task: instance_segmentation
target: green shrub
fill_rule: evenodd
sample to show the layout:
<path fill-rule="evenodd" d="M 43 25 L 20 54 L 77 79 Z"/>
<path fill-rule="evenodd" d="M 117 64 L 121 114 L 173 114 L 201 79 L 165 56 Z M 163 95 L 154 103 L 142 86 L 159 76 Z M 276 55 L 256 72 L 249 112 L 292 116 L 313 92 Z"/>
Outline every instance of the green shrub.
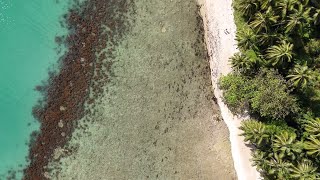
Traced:
<path fill-rule="evenodd" d="M 235 74 L 228 74 L 228 75 L 221 77 L 220 82 L 219 80 L 219 85 L 222 90 L 224 90 L 223 94 L 224 100 L 225 102 L 233 113 L 240 113 L 245 109 L 247 108 L 250 97 L 251 90 L 249 84 L 249 80 L 247 79 L 243 76 Z"/>
<path fill-rule="evenodd" d="M 230 74 L 221 78 L 219 84 L 221 89 L 225 91 L 223 93 L 225 102 L 233 113 L 241 113 L 244 109 L 248 109 L 251 113 L 258 113 L 262 117 L 274 119 L 283 119 L 291 113 L 295 113 L 299 110 L 297 102 L 295 97 L 291 95 L 289 90 L 284 79 L 281 75 L 277 74 L 275 70 L 262 70 L 254 79 L 250 79 L 242 75 L 234 74 Z"/>
<path fill-rule="evenodd" d="M 262 70 L 257 77 L 252 80 L 252 83 L 256 88 L 253 94 L 253 96 L 250 100 L 251 107 L 253 111 L 257 112 L 260 116 L 269 118 L 274 119 L 283 119 L 291 113 L 295 113 L 299 110 L 296 98 L 290 94 L 290 92 L 283 77 L 275 72 L 274 70 Z"/>

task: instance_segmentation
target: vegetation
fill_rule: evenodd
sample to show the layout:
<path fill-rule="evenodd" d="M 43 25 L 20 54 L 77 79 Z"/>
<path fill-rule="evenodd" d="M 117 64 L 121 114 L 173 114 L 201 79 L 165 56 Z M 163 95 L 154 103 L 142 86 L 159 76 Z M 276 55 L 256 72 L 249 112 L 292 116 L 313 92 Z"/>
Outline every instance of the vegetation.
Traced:
<path fill-rule="evenodd" d="M 240 52 L 236 54 L 230 59 L 234 72 L 220 79 L 219 85 L 224 91 L 224 100 L 236 115 L 248 111 L 254 120 L 243 121 L 241 128 L 245 140 L 253 145 L 256 149 L 253 155 L 252 162 L 266 179 L 320 179 L 320 68 L 320 1 L 312 0 L 234 0 L 235 18 L 238 30 L 236 38 Z"/>
<path fill-rule="evenodd" d="M 296 98 L 292 95 L 291 95 L 286 83 L 285 79 L 274 70 L 269 70 L 263 69 L 256 74 L 254 78 L 249 78 L 243 75 L 239 74 L 231 74 L 222 78 L 220 81 L 220 87 L 225 90 L 224 93 L 224 98 L 228 105 L 230 109 L 237 113 L 241 113 L 243 110 L 248 109 L 253 113 L 255 113 L 262 117 L 273 119 L 283 119 L 287 116 L 294 113 L 298 112 L 299 107 Z"/>

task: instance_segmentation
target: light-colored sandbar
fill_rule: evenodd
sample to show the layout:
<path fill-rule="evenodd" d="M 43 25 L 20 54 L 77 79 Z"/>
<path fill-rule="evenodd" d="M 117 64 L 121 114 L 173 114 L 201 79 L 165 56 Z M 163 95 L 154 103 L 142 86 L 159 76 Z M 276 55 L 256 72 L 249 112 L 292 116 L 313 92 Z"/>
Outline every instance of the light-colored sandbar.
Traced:
<path fill-rule="evenodd" d="M 251 157 L 251 150 L 245 143 L 243 137 L 238 135 L 242 133 L 239 127 L 242 120 L 247 119 L 247 117 L 238 117 L 233 115 L 222 100 L 222 93 L 217 84 L 218 78 L 231 72 L 231 67 L 229 63 L 229 59 L 234 53 L 238 51 L 237 48 L 235 39 L 236 27 L 234 20 L 232 4 L 232 0 L 199 0 L 201 7 L 201 12 L 203 16 L 206 35 L 206 39 L 208 51 L 210 58 L 210 63 L 213 87 L 216 98 L 221 111 L 222 116 L 228 128 L 230 133 L 231 149 L 234 162 L 234 166 L 239 180 L 251 180 L 260 179 L 260 175 L 250 161 Z"/>

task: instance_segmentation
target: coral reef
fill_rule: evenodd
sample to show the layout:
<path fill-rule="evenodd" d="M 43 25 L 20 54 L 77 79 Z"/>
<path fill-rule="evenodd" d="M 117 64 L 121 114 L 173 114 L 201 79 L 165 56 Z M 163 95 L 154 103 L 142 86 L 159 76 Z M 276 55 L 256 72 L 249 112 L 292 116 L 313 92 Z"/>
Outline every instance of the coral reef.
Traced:
<path fill-rule="evenodd" d="M 67 51 L 63 57 L 59 60 L 60 69 L 58 73 L 49 73 L 50 76 L 48 85 L 39 86 L 35 89 L 44 94 L 44 98 L 33 110 L 34 116 L 38 119 L 41 124 L 41 129 L 35 140 L 30 146 L 30 152 L 29 154 L 30 164 L 24 171 L 24 179 L 28 180 L 47 179 L 46 174 L 48 170 L 46 167 L 48 163 L 53 157 L 55 149 L 62 147 L 67 143 L 73 130 L 77 124 L 77 120 L 81 119 L 85 113 L 90 113 L 85 108 L 85 103 L 92 104 L 94 101 L 94 97 L 103 91 L 102 85 L 108 82 L 108 71 L 112 64 L 112 48 L 123 35 L 126 32 L 128 24 L 125 20 L 125 15 L 132 6 L 131 1 L 123 0 L 110 0 L 106 1 L 100 0 L 88 0 L 82 3 L 74 2 L 70 10 L 64 17 L 66 26 L 70 32 L 65 38 L 61 37 L 56 38 L 57 43 L 63 43 L 67 46 Z M 68 149 L 69 154 L 72 148 Z"/>

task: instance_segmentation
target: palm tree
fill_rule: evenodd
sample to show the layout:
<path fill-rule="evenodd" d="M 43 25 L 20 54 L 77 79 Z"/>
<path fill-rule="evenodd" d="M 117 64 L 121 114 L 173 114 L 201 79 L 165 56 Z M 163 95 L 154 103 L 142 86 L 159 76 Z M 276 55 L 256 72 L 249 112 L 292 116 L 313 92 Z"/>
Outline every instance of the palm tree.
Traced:
<path fill-rule="evenodd" d="M 253 20 L 250 24 L 250 26 L 258 32 L 261 32 L 263 30 L 264 32 L 268 32 L 272 26 L 276 23 L 279 17 L 280 16 L 275 15 L 271 8 L 270 9 L 265 12 L 266 13 L 258 12 L 256 13 Z"/>
<path fill-rule="evenodd" d="M 261 10 L 266 10 L 270 7 L 273 7 L 273 3 L 276 1 L 273 0 L 260 0 L 261 8 Z"/>
<path fill-rule="evenodd" d="M 313 20 L 315 25 L 319 25 L 320 23 L 320 10 L 318 7 L 316 10 L 315 8 L 315 13 L 313 15 Z"/>
<path fill-rule="evenodd" d="M 303 121 L 305 122 L 304 126 L 305 130 L 310 134 L 315 137 L 320 137 L 320 118 L 314 118 L 316 119 L 309 118 Z"/>
<path fill-rule="evenodd" d="M 237 32 L 236 37 L 236 39 L 238 43 L 238 47 L 239 47 L 245 50 L 252 49 L 257 49 L 257 45 L 256 47 L 257 41 L 257 36 L 254 31 L 250 28 L 245 28 L 247 29 L 243 29 Z"/>
<path fill-rule="evenodd" d="M 241 0 L 239 3 L 238 8 L 241 13 L 246 17 L 249 17 L 249 20 L 259 9 L 259 4 L 258 0 Z"/>
<path fill-rule="evenodd" d="M 293 11 L 294 7 L 297 3 L 297 0 L 280 0 L 277 4 L 277 8 L 281 13 L 282 20 L 283 18 L 284 20 L 287 16 L 288 12 L 289 12 Z"/>
<path fill-rule="evenodd" d="M 281 156 L 280 156 L 276 153 L 274 153 L 274 155 L 269 162 L 270 169 L 269 169 L 268 173 L 270 174 L 274 174 L 278 177 L 275 179 L 281 179 L 283 180 L 288 179 L 289 175 L 290 169 L 292 166 L 292 164 L 290 162 L 283 160 Z"/>
<path fill-rule="evenodd" d="M 317 177 L 316 172 L 317 168 L 313 166 L 312 162 L 305 160 L 303 160 L 303 161 L 297 164 L 297 166 L 293 166 L 291 169 L 291 175 L 290 173 L 291 178 L 302 180 L 313 180 L 317 179 Z"/>
<path fill-rule="evenodd" d="M 267 49 L 266 54 L 267 59 L 271 61 L 272 66 L 281 66 L 285 64 L 283 63 L 291 62 L 293 55 L 293 44 L 289 43 L 285 41 L 281 41 L 281 43 L 277 45 L 274 45 Z"/>
<path fill-rule="evenodd" d="M 249 60 L 249 58 L 239 52 L 235 54 L 230 58 L 231 64 L 233 69 L 237 71 L 242 71 L 242 69 L 248 69 L 246 68 L 250 67 Z"/>
<path fill-rule="evenodd" d="M 302 147 L 301 149 L 298 143 L 296 143 L 296 134 L 294 133 L 290 133 L 290 135 L 287 131 L 283 131 L 285 132 L 281 132 L 279 135 L 275 135 L 275 137 L 273 141 L 273 147 L 275 151 L 281 153 L 279 154 L 280 158 L 283 158 L 285 154 L 286 155 L 290 157 L 291 157 L 292 160 L 296 159 L 296 153 L 301 153 L 302 151 Z"/>
<path fill-rule="evenodd" d="M 274 31 L 270 31 L 268 32 L 262 33 L 258 35 L 257 34 L 258 44 L 259 42 L 260 46 L 264 46 L 269 47 L 276 44 L 277 42 L 281 42 L 283 41 L 288 42 L 292 42 L 292 38 L 289 36 L 285 34 L 282 34 L 278 32 Z"/>
<path fill-rule="evenodd" d="M 293 72 L 289 75 L 286 77 L 289 78 L 289 81 L 292 82 L 295 87 L 300 87 L 305 88 L 308 84 L 313 78 L 313 74 L 311 70 L 310 70 L 306 64 L 302 65 L 296 65 L 293 70 Z"/>
<path fill-rule="evenodd" d="M 269 169 L 269 161 L 266 156 L 266 153 L 262 151 L 258 150 L 257 150 L 252 154 L 252 158 L 251 161 L 253 162 L 252 165 L 258 167 L 256 168 L 260 171 L 265 171 L 268 167 Z"/>
<path fill-rule="evenodd" d="M 288 17 L 287 24 L 285 28 L 286 28 L 285 32 L 287 33 L 291 32 L 295 30 L 299 30 L 298 31 L 302 36 L 303 32 L 303 27 L 307 24 L 308 24 L 311 19 L 309 15 L 311 9 L 309 8 L 304 8 L 302 4 L 299 4 L 298 7 L 298 9 L 294 9 L 292 14 L 289 14 Z"/>
<path fill-rule="evenodd" d="M 318 8 L 320 7 L 320 2 L 317 0 L 310 0 L 313 5 Z"/>
<path fill-rule="evenodd" d="M 242 73 L 254 72 L 253 71 L 257 62 L 255 58 L 250 58 L 247 56 L 240 53 L 236 53 L 230 58 L 231 64 L 233 69 Z"/>
<path fill-rule="evenodd" d="M 244 131 L 243 132 L 241 135 L 245 137 L 245 141 L 249 141 L 249 142 L 258 146 L 262 145 L 262 142 L 267 142 L 269 139 L 269 135 L 267 134 L 265 125 L 255 120 L 242 121 L 240 129 Z"/>
<path fill-rule="evenodd" d="M 309 6 L 308 5 L 310 1 L 311 0 L 300 0 L 299 2 L 298 0 L 298 5 L 299 3 L 302 4 L 305 8 L 305 6 Z"/>
<path fill-rule="evenodd" d="M 307 141 L 304 143 L 304 147 L 307 151 L 307 154 L 310 155 L 320 156 L 320 140 L 313 136 L 311 136 L 307 139 L 309 139 L 309 141 Z"/>
<path fill-rule="evenodd" d="M 257 150 L 252 154 L 252 158 L 251 161 L 253 162 L 252 166 L 256 166 L 257 170 L 259 170 L 261 174 L 264 174 L 272 179 L 288 179 L 289 175 L 290 169 L 293 165 L 289 162 L 285 161 L 279 156 L 276 153 L 271 155 L 271 159 L 270 160 L 270 155 L 267 156 L 265 152 L 258 150 Z"/>

